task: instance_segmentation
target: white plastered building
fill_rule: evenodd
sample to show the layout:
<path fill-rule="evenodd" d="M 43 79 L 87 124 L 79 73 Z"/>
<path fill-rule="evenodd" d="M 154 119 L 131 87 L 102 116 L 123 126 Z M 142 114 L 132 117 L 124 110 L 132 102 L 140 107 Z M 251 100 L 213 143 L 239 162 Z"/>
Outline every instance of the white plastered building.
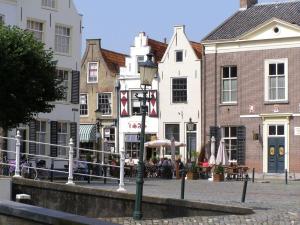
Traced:
<path fill-rule="evenodd" d="M 167 49 L 159 65 L 159 107 L 160 111 L 159 116 L 159 138 L 170 139 L 174 138 L 177 141 L 186 143 L 186 147 L 181 147 L 176 150 L 176 155 L 184 161 L 191 158 L 193 151 L 200 152 L 201 148 L 201 52 L 202 48 L 200 43 L 193 42 L 189 41 L 185 33 L 185 26 L 174 26 L 174 32 Z M 190 121 L 194 124 L 191 130 L 188 130 L 187 125 Z M 170 157 L 171 152 L 168 148 L 164 155 Z"/>
<path fill-rule="evenodd" d="M 16 26 L 22 29 L 33 32 L 35 37 L 45 44 L 45 50 L 52 49 L 54 52 L 54 60 L 57 60 L 57 73 L 59 77 L 63 79 L 63 84 L 66 88 L 64 100 L 55 103 L 55 107 L 51 113 L 41 113 L 27 126 L 23 125 L 18 128 L 20 131 L 23 139 L 63 145 L 68 145 L 71 136 L 78 147 L 79 108 L 79 76 L 81 57 L 82 17 L 78 12 L 74 4 L 73 0 L 0 0 L 0 20 L 6 25 Z M 61 157 L 67 157 L 69 152 L 65 149 L 39 145 L 29 145 L 28 143 L 21 146 L 21 152 L 28 152 L 33 154 L 50 155 Z M 14 137 L 17 129 L 13 129 L 8 132 L 8 137 Z M 15 147 L 13 142 L 8 142 L 8 149 L 13 150 Z M 57 161 L 56 165 L 60 167 L 68 163 Z M 47 167 L 50 167 L 50 160 L 46 160 Z M 8 155 L 9 158 L 14 156 Z"/>

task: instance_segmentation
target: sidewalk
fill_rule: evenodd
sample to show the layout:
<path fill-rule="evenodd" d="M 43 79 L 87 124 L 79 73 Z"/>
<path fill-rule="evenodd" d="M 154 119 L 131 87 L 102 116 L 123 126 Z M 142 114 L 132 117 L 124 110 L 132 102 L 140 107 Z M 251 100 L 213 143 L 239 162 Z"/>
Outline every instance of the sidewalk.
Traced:
<path fill-rule="evenodd" d="M 273 224 L 300 224 L 300 181 L 290 181 L 287 186 L 284 179 L 276 179 L 264 180 L 258 179 L 254 184 L 249 180 L 245 203 L 240 203 L 241 199 L 243 186 L 243 182 L 239 181 L 225 182 L 212 182 L 205 180 L 186 180 L 185 191 L 185 198 L 189 200 L 239 206 L 244 206 L 253 208 L 256 214 L 243 216 L 234 216 L 200 217 L 194 217 L 158 220 L 153 220 L 143 221 L 143 224 Z M 177 180 L 145 179 L 143 194 L 149 196 L 154 196 L 166 198 L 180 198 L 180 190 L 181 180 Z M 99 183 L 91 183 L 88 187 L 112 190 L 116 190 L 119 185 L 115 183 L 105 184 Z M 122 224 L 141 224 L 132 220 L 131 218 L 117 218 L 108 220 Z M 125 184 L 126 190 L 130 193 L 135 193 L 135 183 Z M 88 184 L 82 184 L 84 187 Z"/>

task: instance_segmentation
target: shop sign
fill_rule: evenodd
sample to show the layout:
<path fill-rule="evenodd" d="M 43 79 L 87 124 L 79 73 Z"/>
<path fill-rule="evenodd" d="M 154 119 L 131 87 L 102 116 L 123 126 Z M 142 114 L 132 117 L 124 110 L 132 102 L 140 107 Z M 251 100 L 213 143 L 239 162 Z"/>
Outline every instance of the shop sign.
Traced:
<path fill-rule="evenodd" d="M 128 125 L 129 129 L 141 129 L 142 124 L 140 123 L 142 122 L 128 122 Z M 145 129 L 147 127 L 145 124 Z"/>

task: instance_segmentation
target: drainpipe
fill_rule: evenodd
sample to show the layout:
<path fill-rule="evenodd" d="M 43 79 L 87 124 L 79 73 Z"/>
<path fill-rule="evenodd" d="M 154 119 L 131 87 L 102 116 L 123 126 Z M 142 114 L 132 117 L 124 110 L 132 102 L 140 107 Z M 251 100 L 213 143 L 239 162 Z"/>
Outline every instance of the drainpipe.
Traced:
<path fill-rule="evenodd" d="M 119 115 L 120 107 L 120 97 L 119 93 L 120 89 L 120 82 L 118 78 L 117 79 L 115 83 L 116 96 L 117 100 L 117 105 L 116 110 L 117 108 L 116 123 L 116 148 L 118 153 L 120 153 L 119 146 L 119 117 L 120 113 Z"/>
<path fill-rule="evenodd" d="M 201 126 L 203 127 L 202 130 L 201 134 L 202 136 L 202 140 L 205 145 L 206 141 L 206 106 L 205 102 L 206 98 L 206 61 L 205 52 L 205 48 L 203 45 L 202 50 L 202 57 L 201 70 L 202 70 L 200 78 L 202 95 L 201 110 Z"/>
<path fill-rule="evenodd" d="M 217 102 L 218 104 L 217 95 L 217 86 L 218 88 L 217 81 L 218 81 L 217 76 L 217 43 L 215 47 L 216 48 L 215 51 L 215 57 L 214 64 L 215 62 L 215 66 L 214 70 L 215 68 L 214 74 L 215 72 L 214 76 L 215 74 L 215 79 L 214 81 L 215 85 L 214 89 L 215 87 L 214 93 L 215 91 L 214 96 L 215 94 L 214 98 L 215 96 L 214 102 L 215 106 L 214 104 L 214 125 L 216 128 L 217 124 Z"/>

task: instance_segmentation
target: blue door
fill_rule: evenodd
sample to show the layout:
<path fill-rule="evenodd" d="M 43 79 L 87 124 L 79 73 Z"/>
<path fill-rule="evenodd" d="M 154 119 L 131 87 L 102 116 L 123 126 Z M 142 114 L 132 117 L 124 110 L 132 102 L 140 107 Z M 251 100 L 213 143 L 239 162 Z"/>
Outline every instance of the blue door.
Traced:
<path fill-rule="evenodd" d="M 271 173 L 284 173 L 285 165 L 284 167 L 285 159 L 285 138 L 283 137 L 269 137 L 268 140 L 268 172 Z"/>

